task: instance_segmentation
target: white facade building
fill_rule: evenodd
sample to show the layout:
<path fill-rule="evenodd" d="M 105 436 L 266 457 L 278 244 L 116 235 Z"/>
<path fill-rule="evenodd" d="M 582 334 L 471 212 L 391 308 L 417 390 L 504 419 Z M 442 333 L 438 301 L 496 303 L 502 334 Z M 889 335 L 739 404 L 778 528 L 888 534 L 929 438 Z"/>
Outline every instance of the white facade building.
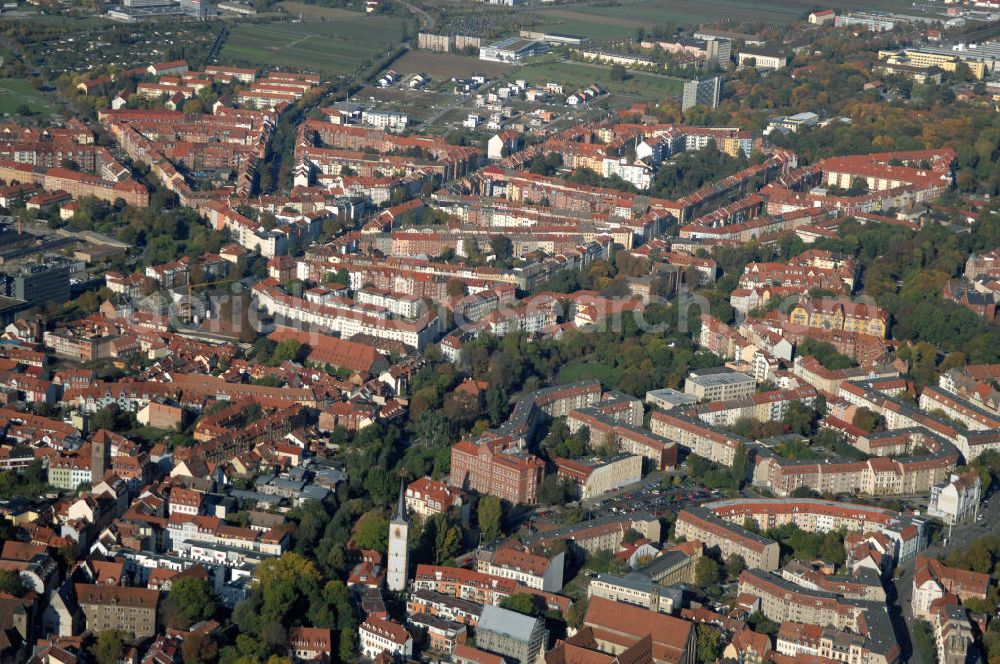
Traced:
<path fill-rule="evenodd" d="M 928 515 L 939 518 L 948 525 L 954 525 L 967 522 L 975 519 L 980 501 L 981 493 L 981 479 L 974 469 L 962 475 L 952 474 L 947 483 L 933 486 L 931 490 L 930 501 L 928 507 Z"/>
<path fill-rule="evenodd" d="M 393 621 L 376 618 L 369 618 L 359 626 L 359 637 L 362 654 L 369 659 L 373 659 L 385 652 L 394 657 L 409 659 L 413 653 L 413 639 L 403 626 Z"/>

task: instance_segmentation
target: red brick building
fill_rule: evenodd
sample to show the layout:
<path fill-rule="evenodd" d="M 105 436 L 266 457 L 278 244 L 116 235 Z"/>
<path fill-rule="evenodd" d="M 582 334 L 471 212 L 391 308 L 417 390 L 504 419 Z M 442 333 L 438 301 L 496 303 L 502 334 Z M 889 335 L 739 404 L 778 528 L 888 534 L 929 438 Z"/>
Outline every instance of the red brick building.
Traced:
<path fill-rule="evenodd" d="M 484 494 L 496 496 L 515 504 L 531 504 L 536 502 L 537 488 L 544 475 L 544 463 L 537 457 L 517 448 L 510 437 L 484 438 L 474 441 L 461 441 L 452 447 L 450 484 Z"/>

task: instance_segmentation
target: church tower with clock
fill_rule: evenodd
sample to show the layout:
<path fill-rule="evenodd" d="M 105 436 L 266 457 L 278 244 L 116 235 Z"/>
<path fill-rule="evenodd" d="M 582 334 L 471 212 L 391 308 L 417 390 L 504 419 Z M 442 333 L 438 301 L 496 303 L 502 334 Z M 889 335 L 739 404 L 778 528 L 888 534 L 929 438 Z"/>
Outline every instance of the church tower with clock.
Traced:
<path fill-rule="evenodd" d="M 399 592 L 405 590 L 407 582 L 408 568 L 408 533 L 410 525 L 405 505 L 404 486 L 401 481 L 400 491 L 396 513 L 390 522 L 388 549 L 387 582 L 389 590 Z"/>

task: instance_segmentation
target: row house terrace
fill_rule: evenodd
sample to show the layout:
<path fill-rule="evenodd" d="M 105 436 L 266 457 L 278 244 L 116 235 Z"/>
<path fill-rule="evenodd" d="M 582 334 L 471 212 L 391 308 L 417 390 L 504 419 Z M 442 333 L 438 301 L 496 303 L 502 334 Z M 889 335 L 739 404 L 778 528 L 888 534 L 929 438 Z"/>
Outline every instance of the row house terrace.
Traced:
<path fill-rule="evenodd" d="M 758 393 L 746 398 L 711 402 L 695 407 L 693 411 L 699 419 L 714 426 L 725 427 L 733 426 L 738 420 L 748 418 L 759 422 L 778 421 L 784 418 L 791 403 L 798 402 L 811 405 L 818 394 L 812 385 L 784 390 L 775 390 Z"/>
<path fill-rule="evenodd" d="M 675 204 L 664 199 L 644 197 L 602 188 L 580 185 L 558 178 L 506 170 L 491 165 L 480 173 L 478 186 L 484 196 L 504 196 L 511 201 L 538 205 L 545 201 L 553 208 L 584 213 L 603 213 L 626 219 L 643 216 L 648 210 L 654 212 L 662 219 L 676 217 L 679 210 Z"/>
<path fill-rule="evenodd" d="M 225 203 L 217 201 L 210 201 L 199 206 L 199 210 L 214 226 L 217 230 L 228 229 L 238 244 L 250 251 L 259 251 L 262 256 L 270 258 L 286 253 L 290 247 L 307 244 L 315 240 L 318 236 L 321 224 L 318 218 L 306 216 L 298 217 L 294 223 L 284 223 L 272 229 L 266 229 L 259 223 L 235 211 Z"/>
<path fill-rule="evenodd" d="M 148 190 L 140 183 L 130 178 L 119 180 L 107 180 L 100 176 L 80 172 L 60 167 L 49 168 L 18 163 L 10 160 L 0 159 L 0 179 L 10 182 L 33 183 L 48 191 L 64 191 L 76 198 L 90 196 L 112 203 L 120 199 L 131 205 L 138 207 L 147 207 L 149 199 Z"/>
<path fill-rule="evenodd" d="M 808 266 L 792 265 L 784 263 L 750 263 L 744 269 L 739 281 L 740 285 L 746 288 L 771 285 L 797 287 L 804 292 L 813 289 L 821 289 L 837 292 L 850 293 L 848 282 L 853 282 L 853 271 L 847 272 L 831 269 Z"/>
<path fill-rule="evenodd" d="M 969 430 L 937 417 L 931 413 L 922 412 L 895 398 L 894 394 L 905 388 L 892 383 L 889 388 L 884 389 L 883 384 L 887 379 L 881 381 L 875 380 L 841 383 L 839 397 L 854 406 L 865 407 L 884 416 L 889 430 L 922 427 L 946 440 L 955 446 L 966 461 L 974 460 L 980 455 L 991 450 L 1000 450 L 1000 436 L 995 428 L 977 431 Z"/>
<path fill-rule="evenodd" d="M 254 286 L 254 294 L 260 307 L 272 314 L 290 320 L 322 327 L 347 339 L 359 334 L 366 334 L 377 338 L 398 341 L 410 347 L 420 350 L 437 338 L 440 324 L 437 318 L 429 313 L 414 321 L 383 318 L 342 308 L 313 303 L 286 294 L 279 290 L 275 284 L 266 280 Z"/>
<path fill-rule="evenodd" d="M 769 182 L 797 165 L 797 157 L 791 151 L 777 150 L 765 161 L 751 166 L 723 179 L 714 182 L 676 201 L 678 212 L 676 216 L 679 223 L 685 223 L 707 207 L 734 200 L 750 194 Z"/>
<path fill-rule="evenodd" d="M 619 451 L 639 455 L 649 460 L 655 469 L 665 469 L 677 465 L 678 451 L 676 443 L 634 424 L 619 421 L 594 406 L 575 410 L 567 416 L 567 425 L 574 432 L 585 426 L 590 430 L 591 445 L 597 447 L 610 444 Z"/>
<path fill-rule="evenodd" d="M 290 542 L 290 535 L 285 531 L 272 530 L 265 532 L 229 525 L 215 517 L 172 514 L 167 521 L 167 530 L 171 550 L 185 557 L 204 557 L 210 562 L 226 563 L 228 549 L 245 550 L 270 556 L 279 556 L 287 550 Z"/>
<path fill-rule="evenodd" d="M 754 500 L 722 500 L 709 503 L 703 506 L 721 517 L 735 523 L 744 523 L 747 518 L 752 519 L 761 530 L 771 530 L 791 523 L 807 533 L 826 532 L 843 528 L 850 531 L 863 532 L 873 528 L 877 529 L 888 524 L 898 517 L 897 512 L 879 507 L 818 499 L 758 499 Z"/>
<path fill-rule="evenodd" d="M 481 604 L 499 605 L 502 600 L 518 591 L 519 585 L 516 581 L 468 569 L 420 564 L 417 567 L 413 583 L 414 591 L 428 591 Z"/>
<path fill-rule="evenodd" d="M 804 588 L 777 575 L 763 570 L 744 570 L 739 577 L 739 592 L 748 594 L 761 599 L 761 612 L 769 618 L 780 623 L 789 621 L 847 629 L 856 628 L 858 616 L 862 613 L 860 608 L 841 601 L 832 593 Z"/>
<path fill-rule="evenodd" d="M 771 216 L 762 216 L 747 221 L 725 225 L 702 225 L 700 218 L 680 228 L 680 238 L 700 240 L 709 246 L 733 246 L 753 240 L 769 243 L 775 241 L 781 233 L 788 231 L 796 231 L 802 227 L 813 226 L 829 218 L 832 213 L 822 208 L 802 209 Z"/>
<path fill-rule="evenodd" d="M 843 157 L 833 157 L 821 161 L 817 164 L 824 174 L 824 181 L 831 186 L 838 186 L 845 189 L 852 187 L 854 179 L 864 179 L 869 190 L 884 190 L 896 188 L 906 185 L 918 185 L 926 187 L 936 187 L 942 182 L 950 184 L 952 176 L 952 167 L 956 158 L 955 152 L 950 149 L 906 152 L 889 152 Z M 929 164 L 929 168 L 922 168 L 918 165 L 922 162 Z M 899 161 L 904 165 L 891 165 Z"/>
<path fill-rule="evenodd" d="M 956 450 L 950 453 L 944 451 L 923 456 L 898 459 L 875 457 L 864 461 L 816 462 L 787 460 L 779 457 L 761 458 L 754 470 L 754 484 L 766 487 L 779 496 L 790 496 L 801 486 L 822 493 L 857 493 L 874 496 L 895 495 L 911 495 L 929 492 L 932 486 L 945 480 L 955 467 L 959 457 Z"/>

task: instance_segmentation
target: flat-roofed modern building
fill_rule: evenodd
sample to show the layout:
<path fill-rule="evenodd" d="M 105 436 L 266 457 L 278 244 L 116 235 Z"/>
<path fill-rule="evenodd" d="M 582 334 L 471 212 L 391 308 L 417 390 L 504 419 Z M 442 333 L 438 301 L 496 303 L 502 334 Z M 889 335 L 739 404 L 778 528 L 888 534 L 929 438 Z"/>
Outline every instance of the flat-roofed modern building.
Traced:
<path fill-rule="evenodd" d="M 547 646 L 548 633 L 541 618 L 527 616 L 504 608 L 490 605 L 485 606 L 476 628 L 476 647 L 501 655 L 506 659 L 521 664 L 532 664 L 537 661 L 540 654 Z"/>
<path fill-rule="evenodd" d="M 658 390 L 653 390 L 646 393 L 645 398 L 646 403 L 668 410 L 678 407 L 691 405 L 697 403 L 698 398 L 692 395 L 670 388 L 665 388 Z"/>
<path fill-rule="evenodd" d="M 684 393 L 695 396 L 700 400 L 716 401 L 742 398 L 752 395 L 755 390 L 756 382 L 752 376 L 721 367 L 692 371 L 685 380 Z"/>
<path fill-rule="evenodd" d="M 480 59 L 499 62 L 519 62 L 533 56 L 547 53 L 549 48 L 546 42 L 515 37 L 511 37 L 480 48 Z"/>
<path fill-rule="evenodd" d="M 718 106 L 721 95 L 722 87 L 722 77 L 712 77 L 701 80 L 692 80 L 685 82 L 683 90 L 682 105 L 682 110 L 686 111 L 692 107 L 700 105 L 715 108 Z"/>

